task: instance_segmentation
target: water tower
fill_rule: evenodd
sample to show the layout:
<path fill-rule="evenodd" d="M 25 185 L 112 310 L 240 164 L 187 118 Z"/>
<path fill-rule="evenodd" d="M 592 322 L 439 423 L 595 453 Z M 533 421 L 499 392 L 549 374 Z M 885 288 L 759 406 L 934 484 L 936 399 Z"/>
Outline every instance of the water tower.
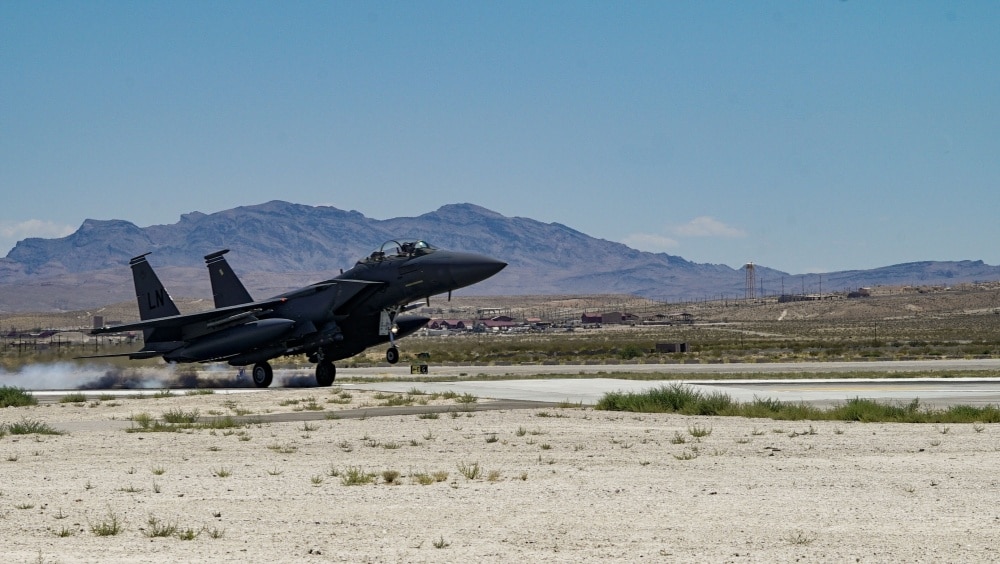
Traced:
<path fill-rule="evenodd" d="M 744 265 L 746 272 L 745 299 L 755 299 L 756 295 L 755 272 L 755 266 L 751 261 Z"/>

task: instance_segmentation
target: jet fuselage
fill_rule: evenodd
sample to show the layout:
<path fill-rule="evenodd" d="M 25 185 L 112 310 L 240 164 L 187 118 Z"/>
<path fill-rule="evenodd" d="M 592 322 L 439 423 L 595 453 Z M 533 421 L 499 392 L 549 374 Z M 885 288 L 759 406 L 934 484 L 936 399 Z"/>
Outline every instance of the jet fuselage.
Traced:
<path fill-rule="evenodd" d="M 170 362 L 202 362 L 225 361 L 234 366 L 254 365 L 253 378 L 258 387 L 271 384 L 271 368 L 266 361 L 280 356 L 304 354 L 317 365 L 317 380 L 320 385 L 330 385 L 336 373 L 332 361 L 352 356 L 372 346 L 387 342 L 392 343 L 385 356 L 391 364 L 400 360 L 394 340 L 411 334 L 429 322 L 428 318 L 404 313 L 413 303 L 458 289 L 488 278 L 505 267 L 506 263 L 478 254 L 439 250 L 422 241 L 404 242 L 390 241 L 338 277 L 261 301 L 254 302 L 223 256 L 228 249 L 205 256 L 210 275 L 217 309 L 181 315 L 143 255 L 130 260 L 142 322 L 93 330 L 95 334 L 142 328 L 145 343 L 142 350 L 127 355 L 131 358 L 161 357 Z"/>

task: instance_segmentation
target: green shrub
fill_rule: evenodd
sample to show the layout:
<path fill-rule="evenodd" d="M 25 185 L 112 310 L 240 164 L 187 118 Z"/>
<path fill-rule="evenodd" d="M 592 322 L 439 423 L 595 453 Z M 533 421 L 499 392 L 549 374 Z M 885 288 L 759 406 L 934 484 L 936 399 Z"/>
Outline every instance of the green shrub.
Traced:
<path fill-rule="evenodd" d="M 199 416 L 199 413 L 197 409 L 187 412 L 180 409 L 171 409 L 163 414 L 163 421 L 172 424 L 192 424 L 196 422 Z"/>
<path fill-rule="evenodd" d="M 119 534 L 124 531 L 125 527 L 124 521 L 119 514 L 113 511 L 109 507 L 107 518 L 97 523 L 90 523 L 90 531 L 97 536 L 114 536 Z"/>
<path fill-rule="evenodd" d="M 58 402 L 63 403 L 82 403 L 87 401 L 86 395 L 81 392 L 76 392 L 63 395 Z"/>
<path fill-rule="evenodd" d="M 6 425 L 6 432 L 12 435 L 40 434 L 49 435 L 60 435 L 64 433 L 55 429 L 46 423 L 36 420 L 23 418 L 18 422 Z"/>
<path fill-rule="evenodd" d="M 13 407 L 34 406 L 38 403 L 36 398 L 22 388 L 11 387 L 3 385 L 0 389 L 0 407 Z"/>
<path fill-rule="evenodd" d="M 734 401 L 726 394 L 715 392 L 706 396 L 689 386 L 675 384 L 637 393 L 608 392 L 598 402 L 594 409 L 654 413 L 681 413 L 691 415 L 719 415 L 786 420 L 825 420 L 871 422 L 937 423 L 987 423 L 1000 422 L 1000 407 L 990 405 L 981 407 L 965 405 L 955 405 L 943 410 L 938 410 L 922 407 L 918 399 L 905 403 L 891 403 L 862 398 L 855 398 L 827 409 L 817 407 L 804 403 L 786 403 L 771 399 L 754 398 L 752 402 L 743 404 Z"/>
<path fill-rule="evenodd" d="M 628 360 L 640 357 L 644 354 L 642 348 L 634 344 L 628 344 L 619 349 L 618 353 L 618 357 L 623 360 Z"/>
<path fill-rule="evenodd" d="M 830 419 L 865 422 L 919 422 L 924 420 L 919 410 L 919 400 L 915 399 L 906 405 L 885 403 L 863 398 L 854 398 L 841 405 L 836 406 L 829 411 Z"/>
<path fill-rule="evenodd" d="M 460 462 L 458 465 L 460 472 L 469 480 L 474 480 L 479 478 L 482 474 L 482 470 L 478 461 L 471 463 Z"/>
<path fill-rule="evenodd" d="M 352 467 L 347 468 L 341 475 L 341 483 L 346 486 L 370 484 L 375 480 L 376 476 L 375 474 L 366 472 L 359 467 Z"/>

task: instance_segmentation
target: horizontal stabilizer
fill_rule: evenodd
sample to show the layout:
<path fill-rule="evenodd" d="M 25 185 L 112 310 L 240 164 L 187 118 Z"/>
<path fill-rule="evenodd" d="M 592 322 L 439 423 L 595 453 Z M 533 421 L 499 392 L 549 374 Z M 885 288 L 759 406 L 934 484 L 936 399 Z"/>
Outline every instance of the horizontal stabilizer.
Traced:
<path fill-rule="evenodd" d="M 127 357 L 131 360 L 136 360 L 154 358 L 162 355 L 164 353 L 160 351 L 134 351 L 136 352 L 124 353 L 119 353 L 78 356 L 73 358 L 78 359 L 110 358 L 116 357 Z"/>
<path fill-rule="evenodd" d="M 256 309 L 239 313 L 226 318 L 211 321 L 206 324 L 206 328 L 209 330 L 214 330 L 241 323 L 243 323 L 256 317 L 273 313 L 273 310 Z"/>

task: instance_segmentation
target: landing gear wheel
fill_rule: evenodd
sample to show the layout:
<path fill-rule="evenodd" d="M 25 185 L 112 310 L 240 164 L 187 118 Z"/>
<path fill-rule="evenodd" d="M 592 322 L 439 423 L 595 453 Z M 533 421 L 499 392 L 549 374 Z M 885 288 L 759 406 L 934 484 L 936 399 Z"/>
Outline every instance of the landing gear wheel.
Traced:
<path fill-rule="evenodd" d="M 320 387 L 327 387 L 331 386 L 335 379 L 336 375 L 336 366 L 330 361 L 325 360 L 318 363 L 316 369 L 316 375 L 317 385 Z"/>
<path fill-rule="evenodd" d="M 254 365 L 252 373 L 252 379 L 256 387 L 263 388 L 269 387 L 273 379 L 273 371 L 268 362 L 261 362 Z"/>
<path fill-rule="evenodd" d="M 386 352 L 386 358 L 387 362 L 391 364 L 395 364 L 399 361 L 400 355 L 399 351 L 397 347 L 394 346 L 389 348 Z"/>

